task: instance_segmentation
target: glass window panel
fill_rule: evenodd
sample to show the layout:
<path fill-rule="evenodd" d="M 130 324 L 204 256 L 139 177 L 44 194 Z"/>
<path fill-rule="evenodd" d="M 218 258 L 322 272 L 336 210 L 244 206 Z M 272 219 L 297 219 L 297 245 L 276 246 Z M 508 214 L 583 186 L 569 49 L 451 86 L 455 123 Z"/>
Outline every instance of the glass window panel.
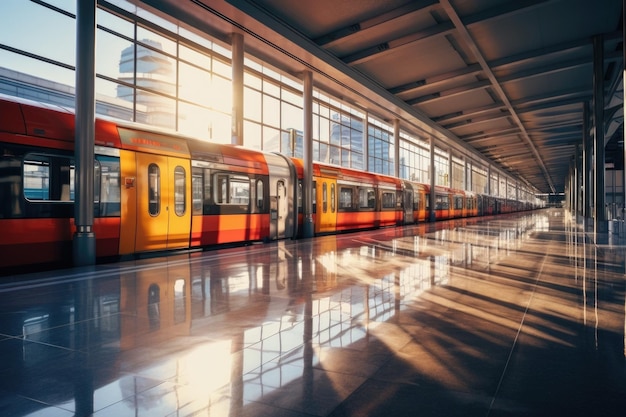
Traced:
<path fill-rule="evenodd" d="M 340 148 L 339 148 L 335 146 L 330 146 L 329 162 L 332 164 L 340 165 L 341 161 L 340 154 Z"/>
<path fill-rule="evenodd" d="M 28 200 L 50 200 L 50 165 L 48 158 L 36 157 L 28 155 L 25 159 L 23 165 L 23 185 L 24 197 Z"/>
<path fill-rule="evenodd" d="M 106 76 L 113 79 L 119 79 L 120 77 L 129 82 L 133 83 L 134 61 L 134 48 L 132 43 L 128 40 L 99 29 L 96 38 L 96 73 Z M 124 73 L 123 77 L 121 73 Z"/>
<path fill-rule="evenodd" d="M 262 100 L 261 93 L 248 87 L 244 87 L 244 118 L 257 122 L 261 122 L 262 118 Z"/>
<path fill-rule="evenodd" d="M 244 121 L 244 146 L 254 149 L 262 149 L 262 129 L 260 124 L 248 121 Z"/>
<path fill-rule="evenodd" d="M 258 76 L 249 72 L 244 72 L 244 85 L 253 88 L 257 90 L 261 90 L 262 89 L 262 85 L 261 78 Z"/>
<path fill-rule="evenodd" d="M 148 168 L 148 208 L 150 216 L 157 216 L 160 212 L 160 171 L 159 167 L 155 164 L 150 164 Z"/>
<path fill-rule="evenodd" d="M 353 190 L 352 188 L 340 187 L 339 204 L 339 209 L 351 209 L 352 207 L 352 200 Z"/>
<path fill-rule="evenodd" d="M 194 168 L 192 174 L 192 213 L 195 215 L 202 215 L 203 199 L 203 188 L 204 190 L 203 181 L 202 169 Z"/>
<path fill-rule="evenodd" d="M 141 45 L 137 45 L 136 69 L 137 77 L 137 86 L 174 96 L 176 92 L 176 67 L 173 59 L 158 51 Z M 154 48 L 158 45 L 150 45 Z"/>
<path fill-rule="evenodd" d="M 178 131 L 186 135 L 203 139 L 209 139 L 211 132 L 211 117 L 213 112 L 203 107 L 183 102 L 179 102 L 178 115 Z"/>
<path fill-rule="evenodd" d="M 319 140 L 326 143 L 329 143 L 330 139 L 330 121 L 326 118 L 320 118 L 319 123 L 320 127 L 319 128 Z"/>
<path fill-rule="evenodd" d="M 210 71 L 212 62 L 211 56 L 185 45 L 179 44 L 179 59 L 192 63 L 196 66 L 201 68 L 207 71 Z"/>
<path fill-rule="evenodd" d="M 211 111 L 209 120 L 210 126 L 210 139 L 217 143 L 231 143 L 232 139 L 231 137 L 232 133 L 231 116 L 230 114 L 225 114 L 221 112 Z"/>
<path fill-rule="evenodd" d="M 175 113 L 176 105 L 175 100 L 162 96 L 156 94 L 152 94 L 145 91 L 137 90 L 137 108 L 136 117 L 138 122 L 171 129 L 175 129 L 176 118 Z"/>
<path fill-rule="evenodd" d="M 383 192 L 382 197 L 382 207 L 385 208 L 395 208 L 396 204 L 396 202 L 395 193 L 391 192 Z"/>
<path fill-rule="evenodd" d="M 217 59 L 213 59 L 213 65 L 212 70 L 214 74 L 217 74 L 222 76 L 230 80 L 232 77 L 232 69 L 231 65 L 227 64 L 222 61 Z"/>
<path fill-rule="evenodd" d="M 262 149 L 266 151 L 275 152 L 281 152 L 287 154 L 288 150 L 283 147 L 281 148 L 281 137 L 286 136 L 288 142 L 289 134 L 286 132 L 282 132 L 282 134 L 280 130 L 267 126 L 263 126 L 263 144 Z"/>
<path fill-rule="evenodd" d="M 277 99 L 263 94 L 263 123 L 274 127 L 279 128 L 280 126 L 280 118 L 281 114 L 280 107 L 280 101 Z"/>
<path fill-rule="evenodd" d="M 238 177 L 232 176 L 230 179 L 229 198 L 229 203 L 239 205 L 249 205 L 250 185 L 249 181 L 247 177 Z"/>
<path fill-rule="evenodd" d="M 262 180 L 258 179 L 256 182 L 256 205 L 257 209 L 263 209 L 264 205 L 264 185 Z"/>
<path fill-rule="evenodd" d="M 211 83 L 211 77 L 210 73 L 199 68 L 180 61 L 179 66 L 180 77 L 179 80 L 179 98 L 190 101 L 197 104 L 208 106 L 210 105 Z"/>
<path fill-rule="evenodd" d="M 72 2 L 65 0 L 46 0 L 46 3 L 50 4 L 58 8 L 66 11 L 75 15 L 76 13 L 76 2 Z"/>
<path fill-rule="evenodd" d="M 340 145 L 341 143 L 341 125 L 335 122 L 331 122 L 330 127 L 330 143 L 334 145 Z"/>
<path fill-rule="evenodd" d="M 0 49 L 0 61 L 5 68 L 47 80 L 51 82 L 55 82 L 71 88 L 75 87 L 75 72 L 66 68 L 20 55 Z M 10 90 L 7 93 L 50 103 L 67 105 L 66 100 L 62 103 L 59 102 L 59 98 L 57 94 L 48 96 L 40 92 L 25 88 L 20 88 L 18 92 L 17 88 L 12 94 Z M 73 96 L 70 101 L 73 108 L 74 102 Z M 7 88 L 3 84 L 2 88 Z"/>
<path fill-rule="evenodd" d="M 290 129 L 294 129 L 299 131 L 303 131 L 303 110 L 290 104 L 283 102 L 281 106 L 281 128 L 285 130 Z"/>
<path fill-rule="evenodd" d="M 212 43 L 212 50 L 224 57 L 228 58 L 232 58 L 232 54 L 230 50 L 216 43 Z"/>
<path fill-rule="evenodd" d="M 282 100 L 284 101 L 292 104 L 299 107 L 302 106 L 303 100 L 302 96 L 294 93 L 284 88 L 281 91 Z"/>
<path fill-rule="evenodd" d="M 280 97 L 280 89 L 279 85 L 276 84 L 267 80 L 268 79 L 264 79 L 263 82 L 263 93 L 268 94 L 278 98 Z"/>
<path fill-rule="evenodd" d="M 180 217 L 184 215 L 186 211 L 186 175 L 185 170 L 182 166 L 177 166 L 174 171 L 174 194 L 175 210 L 175 214 Z"/>
<path fill-rule="evenodd" d="M 97 114 L 119 119 L 124 120 L 133 120 L 133 107 L 132 98 L 134 94 L 134 89 L 106 80 L 100 78 L 96 78 L 95 83 L 95 88 L 97 100 L 96 105 L 96 110 Z M 125 100 L 126 96 L 130 99 Z"/>
<path fill-rule="evenodd" d="M 329 162 L 330 155 L 329 152 L 329 147 L 327 144 L 321 143 L 319 145 L 319 153 L 318 160 L 321 162 Z"/>
<path fill-rule="evenodd" d="M 210 97 L 211 107 L 222 112 L 231 114 L 232 109 L 232 82 L 228 79 L 214 75 L 212 78 Z"/>
<path fill-rule="evenodd" d="M 32 2 L 20 1 L 5 1 L 0 1 L 0 31 L 3 44 L 57 61 L 68 65 L 75 66 L 76 51 L 75 47 L 76 43 L 75 19 L 66 15 Z M 4 67 L 6 61 L 2 61 Z"/>
<path fill-rule="evenodd" d="M 170 55 L 177 56 L 177 46 L 176 42 L 160 34 L 148 29 L 141 26 L 137 26 L 137 40 L 140 42 L 145 43 L 162 51 Z"/>
<path fill-rule="evenodd" d="M 120 166 L 119 159 L 100 155 L 99 154 L 96 166 L 99 167 L 99 185 L 95 188 L 100 190 L 96 193 L 96 197 L 99 202 L 100 216 L 120 216 L 121 191 L 120 186 Z"/>
<path fill-rule="evenodd" d="M 134 26 L 133 22 L 131 22 L 111 13 L 102 9 L 98 8 L 97 11 L 96 21 L 99 26 L 105 27 L 120 34 L 129 38 L 134 38 Z"/>

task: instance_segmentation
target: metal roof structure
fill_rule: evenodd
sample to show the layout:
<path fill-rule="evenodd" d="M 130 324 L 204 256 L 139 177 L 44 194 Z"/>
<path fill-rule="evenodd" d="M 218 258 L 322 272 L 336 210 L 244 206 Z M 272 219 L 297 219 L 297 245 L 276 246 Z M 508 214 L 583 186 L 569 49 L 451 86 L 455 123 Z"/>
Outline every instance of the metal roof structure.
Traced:
<path fill-rule="evenodd" d="M 562 193 L 566 185 L 570 164 L 586 128 L 590 129 L 594 86 L 594 59 L 603 61 L 606 160 L 623 169 L 623 66 L 622 0 L 326 0 L 304 1 L 281 0 L 144 0 L 137 4 L 148 5 L 172 18 L 227 42 L 232 32 L 243 33 L 246 50 L 295 74 L 305 70 L 313 71 L 314 83 L 365 109 L 377 108 L 382 117 L 406 121 L 415 129 L 450 143 L 451 152 L 460 156 L 478 154 L 500 169 L 542 193 Z"/>

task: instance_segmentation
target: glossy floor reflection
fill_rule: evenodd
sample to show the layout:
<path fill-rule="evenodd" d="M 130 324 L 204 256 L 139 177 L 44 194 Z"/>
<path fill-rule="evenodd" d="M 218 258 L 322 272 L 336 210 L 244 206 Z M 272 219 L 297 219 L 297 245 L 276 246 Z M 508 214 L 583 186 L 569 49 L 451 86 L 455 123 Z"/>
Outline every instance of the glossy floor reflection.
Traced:
<path fill-rule="evenodd" d="M 557 208 L 530 213 L 382 230 L 197 253 L 32 276 L 0 282 L 0 416 L 300 416 L 626 416 L 625 306 L 625 246 L 610 244 L 594 245 L 594 236 L 583 233 Z"/>

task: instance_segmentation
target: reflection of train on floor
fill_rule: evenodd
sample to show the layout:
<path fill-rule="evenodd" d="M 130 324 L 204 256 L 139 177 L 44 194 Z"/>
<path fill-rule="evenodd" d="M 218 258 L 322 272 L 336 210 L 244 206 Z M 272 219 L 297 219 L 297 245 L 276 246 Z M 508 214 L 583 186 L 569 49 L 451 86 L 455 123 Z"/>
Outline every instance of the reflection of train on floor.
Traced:
<path fill-rule="evenodd" d="M 229 243 L 273 240 L 298 237 L 302 231 L 301 189 L 303 170 L 302 161 L 277 154 L 196 140 L 141 128 L 136 125 L 97 119 L 95 135 L 94 228 L 97 256 L 102 259 L 140 253 L 174 249 L 198 248 Z M 74 114 L 66 109 L 0 95 L 0 272 L 17 271 L 23 265 L 70 264 L 72 251 L 74 196 Z M 427 221 L 430 217 L 429 186 L 391 177 L 315 163 L 313 167 L 313 224 L 315 235 Z M 435 202 L 436 219 L 477 216 L 530 209 L 529 204 L 437 187 Z"/>

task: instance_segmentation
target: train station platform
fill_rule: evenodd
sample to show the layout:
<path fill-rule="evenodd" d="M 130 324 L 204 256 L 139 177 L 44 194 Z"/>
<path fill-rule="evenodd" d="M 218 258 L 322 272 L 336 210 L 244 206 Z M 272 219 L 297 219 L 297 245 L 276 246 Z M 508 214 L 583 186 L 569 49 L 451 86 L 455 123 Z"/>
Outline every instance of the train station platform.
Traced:
<path fill-rule="evenodd" d="M 419 225 L 174 255 L 3 279 L 0 283 L 0 416 L 251 416 L 293 417 L 330 416 L 623 416 L 626 412 L 626 354 L 625 245 L 584 232 L 559 208 L 538 211 Z"/>

